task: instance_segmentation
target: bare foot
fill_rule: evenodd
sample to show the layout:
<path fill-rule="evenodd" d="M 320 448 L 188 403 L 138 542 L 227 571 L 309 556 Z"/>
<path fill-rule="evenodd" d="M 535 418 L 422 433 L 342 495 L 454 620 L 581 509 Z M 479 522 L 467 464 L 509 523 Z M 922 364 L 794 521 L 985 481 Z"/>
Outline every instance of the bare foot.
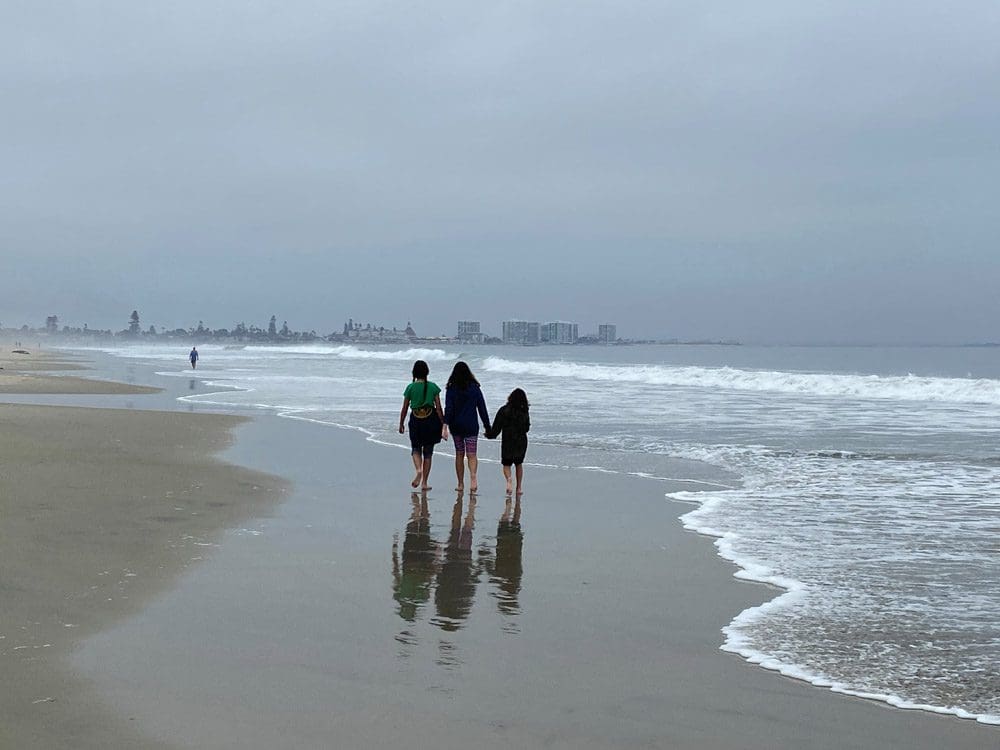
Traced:
<path fill-rule="evenodd" d="M 459 484 L 455 489 L 455 491 L 460 493 L 464 492 L 464 486 L 463 484 Z"/>
<path fill-rule="evenodd" d="M 422 473 L 417 473 L 414 478 L 411 482 L 411 487 L 416 488 L 419 486 L 422 478 Z"/>
<path fill-rule="evenodd" d="M 424 492 L 430 491 L 433 487 L 426 485 L 421 486 L 421 491 Z"/>
<path fill-rule="evenodd" d="M 476 493 L 478 490 L 478 483 L 475 481 L 473 481 L 470 486 L 470 493 Z"/>
<path fill-rule="evenodd" d="M 511 480 L 508 479 L 506 482 L 506 493 L 508 496 L 511 495 L 512 491 L 512 485 Z"/>
<path fill-rule="evenodd" d="M 519 497 L 523 495 L 523 489 L 520 487 L 518 487 L 515 495 Z"/>

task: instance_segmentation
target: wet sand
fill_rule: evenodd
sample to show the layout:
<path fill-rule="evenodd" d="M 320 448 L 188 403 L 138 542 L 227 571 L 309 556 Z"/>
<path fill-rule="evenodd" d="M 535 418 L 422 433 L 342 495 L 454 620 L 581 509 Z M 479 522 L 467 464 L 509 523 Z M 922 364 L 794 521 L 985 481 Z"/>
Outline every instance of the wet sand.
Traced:
<path fill-rule="evenodd" d="M 427 501 L 410 492 L 407 453 L 367 443 L 357 433 L 265 416 L 240 427 L 228 458 L 294 479 L 294 493 L 271 517 L 227 538 L 211 559 L 137 616 L 91 638 L 77 654 L 76 667 L 93 678 L 117 714 L 131 716 L 151 737 L 187 748 L 585 748 L 658 748 L 732 750 L 883 748 L 1000 748 L 1000 730 L 950 717 L 900 710 L 875 702 L 835 694 L 773 674 L 720 651 L 721 629 L 739 610 L 775 595 L 773 590 L 733 579 L 734 569 L 717 558 L 710 540 L 683 531 L 676 519 L 687 507 L 663 499 L 670 484 L 620 476 L 530 467 L 521 508 L 505 503 L 498 466 L 482 464 L 481 491 L 475 503 L 450 491 L 454 478 L 449 457 L 438 456 Z M 483 443 L 483 456 L 497 446 Z"/>
<path fill-rule="evenodd" d="M 83 360 L 63 352 L 31 352 L 27 354 L 16 354 L 7 346 L 0 353 L 0 394 L 64 394 L 87 395 L 135 395 L 155 393 L 160 390 L 154 387 L 96 380 L 67 375 L 53 375 L 48 373 L 67 371 L 81 371 L 87 369 Z"/>
<path fill-rule="evenodd" d="M 115 715 L 69 665 L 70 654 L 82 640 L 122 619 L 140 612 L 146 603 L 175 583 L 178 576 L 204 554 L 201 545 L 246 517 L 268 513 L 286 486 L 275 478 L 218 462 L 211 457 L 229 443 L 231 429 L 242 420 L 234 417 L 58 407 L 0 405 L 0 427 L 4 436 L 0 452 L 0 540 L 0 660 L 5 678 L 0 706 L 0 747 L 13 749 L 104 748 L 160 748 L 168 745 L 148 740 L 127 715 Z"/>

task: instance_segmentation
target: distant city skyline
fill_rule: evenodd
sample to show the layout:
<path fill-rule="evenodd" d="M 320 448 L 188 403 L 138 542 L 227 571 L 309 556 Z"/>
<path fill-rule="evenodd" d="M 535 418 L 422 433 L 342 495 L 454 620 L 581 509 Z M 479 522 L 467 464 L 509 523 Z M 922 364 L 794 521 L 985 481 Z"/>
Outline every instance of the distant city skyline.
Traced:
<path fill-rule="evenodd" d="M 137 318 L 125 316 L 123 325 L 94 325 L 89 322 L 69 320 L 58 314 L 47 315 L 43 321 L 14 321 L 0 320 L 0 329 L 19 329 L 25 326 L 31 329 L 46 329 L 58 331 L 65 327 L 101 330 L 122 331 L 138 325 L 145 332 L 151 324 L 159 331 L 196 328 L 200 323 L 210 329 L 225 328 L 230 329 L 241 323 L 266 329 L 270 326 L 284 325 L 305 330 L 315 330 L 318 334 L 327 335 L 339 331 L 350 323 L 362 327 L 368 326 L 404 329 L 411 324 L 421 336 L 450 336 L 461 337 L 464 324 L 475 325 L 474 332 L 486 337 L 502 338 L 505 320 L 495 321 L 496 329 L 485 327 L 482 319 L 452 322 L 449 330 L 437 332 L 408 320 L 404 322 L 350 317 L 328 330 L 304 322 L 290 321 L 275 313 L 263 316 L 258 320 L 243 316 L 229 322 L 211 321 L 201 317 L 187 324 L 173 325 L 152 322 L 137 308 Z M 602 323 L 583 324 L 581 334 L 581 324 L 562 320 L 547 319 L 543 321 L 530 321 L 539 327 L 547 325 L 574 326 L 572 338 L 589 335 L 597 336 Z"/>

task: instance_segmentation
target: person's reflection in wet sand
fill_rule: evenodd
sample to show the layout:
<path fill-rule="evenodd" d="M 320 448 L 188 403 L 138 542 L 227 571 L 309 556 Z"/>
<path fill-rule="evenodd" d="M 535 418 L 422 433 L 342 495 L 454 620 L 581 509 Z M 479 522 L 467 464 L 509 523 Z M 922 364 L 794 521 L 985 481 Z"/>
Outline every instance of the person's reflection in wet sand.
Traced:
<path fill-rule="evenodd" d="M 443 630 L 451 632 L 460 629 L 470 613 L 480 572 L 479 567 L 474 561 L 472 548 L 476 499 L 470 495 L 467 513 L 463 521 L 463 498 L 460 493 L 453 508 L 451 528 L 442 563 L 437 574 L 437 586 L 435 592 L 435 603 L 437 615 L 433 622 Z"/>
<path fill-rule="evenodd" d="M 196 389 L 196 380 L 194 379 L 190 379 L 189 382 L 189 390 L 193 390 L 192 391 Z"/>
<path fill-rule="evenodd" d="M 430 535 L 430 516 L 426 494 L 412 493 L 411 498 L 412 508 L 411 515 L 406 527 L 400 553 L 398 538 L 394 540 L 392 553 L 393 597 L 398 606 L 397 611 L 400 617 L 409 623 L 416 622 L 422 606 L 430 600 L 432 584 L 439 565 L 439 545 Z M 404 629 L 396 639 L 404 643 L 414 643 L 414 633 Z"/>
<path fill-rule="evenodd" d="M 491 581 L 497 589 L 494 594 L 499 612 L 504 615 L 517 616 L 521 611 L 519 597 L 523 573 L 522 559 L 523 539 L 523 532 L 520 521 L 521 515 L 521 500 L 519 496 L 514 503 L 509 496 L 497 526 L 495 560 L 490 571 Z M 503 627 L 507 632 L 517 632 L 517 625 L 511 621 Z"/>

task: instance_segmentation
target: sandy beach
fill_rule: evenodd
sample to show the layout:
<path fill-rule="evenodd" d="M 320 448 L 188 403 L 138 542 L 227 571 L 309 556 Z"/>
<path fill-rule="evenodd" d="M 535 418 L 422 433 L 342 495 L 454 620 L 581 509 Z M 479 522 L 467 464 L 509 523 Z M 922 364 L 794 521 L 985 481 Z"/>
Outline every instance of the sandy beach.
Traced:
<path fill-rule="evenodd" d="M 63 407 L 0 405 L 3 440 L 0 456 L 0 586 L 5 598 L 0 614 L 0 653 L 6 678 L 0 706 L 0 748 L 115 748 L 162 747 L 145 738 L 126 717 L 109 712 L 87 683 L 68 667 L 69 654 L 82 640 L 121 619 L 139 612 L 151 598 L 168 587 L 201 554 L 198 544 L 247 517 L 266 513 L 277 501 L 285 486 L 275 478 L 216 462 L 211 456 L 228 445 L 231 429 L 242 420 L 234 417 Z M 71 378 L 25 374 L 24 370 L 76 369 L 80 366 L 49 358 L 43 362 L 4 362 L 5 372 L 17 366 L 23 373 L 0 376 L 0 391 L 22 393 L 25 377 L 33 393 L 143 394 L 157 389 Z"/>
<path fill-rule="evenodd" d="M 6 435 L 2 456 L 3 580 L 7 603 L 0 618 L 0 651 L 9 675 L 2 704 L 0 746 L 16 748 L 390 748 L 661 748 L 733 750 L 776 748 L 999 748 L 1000 729 L 836 694 L 778 676 L 720 651 L 721 629 L 741 610 L 776 595 L 775 590 L 738 581 L 707 539 L 684 531 L 676 518 L 690 507 L 665 500 L 672 483 L 609 474 L 530 467 L 523 502 L 506 504 L 498 466 L 483 462 L 479 497 L 456 496 L 449 456 L 438 455 L 428 497 L 410 494 L 406 452 L 367 442 L 356 432 L 270 416 L 247 421 L 227 416 L 19 405 L 0 407 Z"/>

